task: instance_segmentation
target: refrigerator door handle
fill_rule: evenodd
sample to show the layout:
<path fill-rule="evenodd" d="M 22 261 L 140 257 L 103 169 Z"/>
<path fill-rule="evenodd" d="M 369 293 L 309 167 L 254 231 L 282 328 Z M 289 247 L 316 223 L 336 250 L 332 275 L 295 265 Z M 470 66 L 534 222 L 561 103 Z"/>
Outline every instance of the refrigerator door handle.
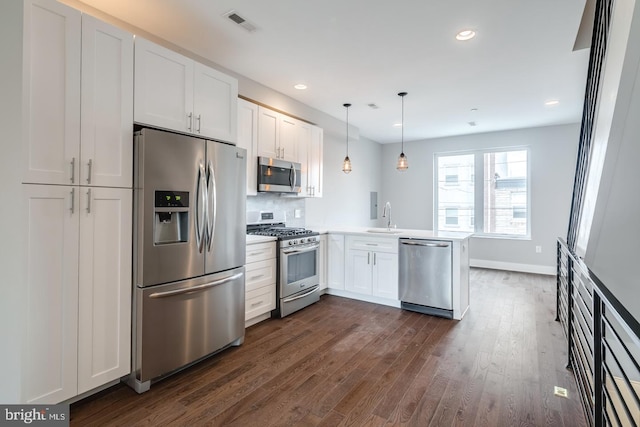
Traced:
<path fill-rule="evenodd" d="M 199 252 L 203 252 L 206 236 L 205 237 L 206 228 L 206 200 L 207 202 L 206 191 L 205 170 L 202 161 L 199 166 L 196 190 L 196 204 L 195 221 L 196 241 Z"/>
<path fill-rule="evenodd" d="M 210 160 L 208 163 L 207 184 L 207 215 L 206 213 L 207 221 L 207 251 L 211 252 L 211 247 L 215 233 L 216 214 L 217 206 L 217 192 L 215 174 L 215 170 Z"/>
<path fill-rule="evenodd" d="M 233 275 L 213 282 L 212 282 L 201 285 L 176 290 L 160 292 L 156 292 L 149 295 L 149 298 L 161 298 L 190 293 L 196 292 L 208 289 L 237 279 L 243 276 L 244 273 L 237 273 Z"/>

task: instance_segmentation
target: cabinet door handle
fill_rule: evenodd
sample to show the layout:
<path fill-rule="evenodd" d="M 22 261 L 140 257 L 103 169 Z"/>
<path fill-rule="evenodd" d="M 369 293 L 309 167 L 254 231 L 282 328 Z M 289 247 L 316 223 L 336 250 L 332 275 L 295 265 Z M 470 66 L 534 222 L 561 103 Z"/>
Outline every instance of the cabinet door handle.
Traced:
<path fill-rule="evenodd" d="M 89 159 L 88 164 L 88 170 L 87 183 L 90 184 L 91 184 L 92 168 L 92 159 Z"/>
<path fill-rule="evenodd" d="M 200 133 L 201 131 L 201 117 L 200 113 L 197 117 L 197 121 L 198 125 L 197 132 Z"/>
<path fill-rule="evenodd" d="M 192 131 L 193 114 L 191 111 L 188 115 L 189 121 L 188 130 L 191 131 Z"/>
<path fill-rule="evenodd" d="M 71 209 L 70 207 L 71 214 L 74 214 L 75 196 L 75 188 L 72 188 L 71 191 Z"/>
<path fill-rule="evenodd" d="M 256 275 L 251 277 L 249 280 L 251 281 L 264 277 L 264 274 L 259 274 L 261 275 Z"/>
<path fill-rule="evenodd" d="M 70 163 L 71 163 L 71 175 L 70 179 L 71 183 L 74 183 L 75 179 L 75 157 L 73 157 Z"/>
<path fill-rule="evenodd" d="M 368 253 L 368 261 L 367 262 L 369 266 L 370 263 L 370 257 L 371 253 L 369 251 Z"/>
<path fill-rule="evenodd" d="M 87 194 L 87 212 L 88 214 L 91 213 L 91 189 L 88 189 Z"/>
<path fill-rule="evenodd" d="M 373 264 L 375 267 L 376 263 L 376 253 L 374 253 L 373 256 Z"/>
<path fill-rule="evenodd" d="M 261 300 L 261 301 L 253 303 L 251 305 L 252 308 L 255 307 L 262 305 L 264 301 Z"/>

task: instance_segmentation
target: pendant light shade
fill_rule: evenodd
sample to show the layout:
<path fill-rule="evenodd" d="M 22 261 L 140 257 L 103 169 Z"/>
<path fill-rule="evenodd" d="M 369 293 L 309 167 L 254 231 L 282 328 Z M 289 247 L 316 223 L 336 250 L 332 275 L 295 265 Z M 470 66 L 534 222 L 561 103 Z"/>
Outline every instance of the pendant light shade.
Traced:
<path fill-rule="evenodd" d="M 352 170 L 352 166 L 351 161 L 349 157 L 348 151 L 349 143 L 349 122 L 348 109 L 352 104 L 346 103 L 342 105 L 346 108 L 346 155 L 344 159 L 343 164 L 342 170 L 345 174 L 349 174 Z"/>
<path fill-rule="evenodd" d="M 399 155 L 396 168 L 397 170 L 402 172 L 408 170 L 408 161 L 407 157 L 404 152 L 404 98 L 407 94 L 407 92 L 401 92 L 397 95 L 401 97 L 402 102 L 401 131 L 401 154 Z"/>

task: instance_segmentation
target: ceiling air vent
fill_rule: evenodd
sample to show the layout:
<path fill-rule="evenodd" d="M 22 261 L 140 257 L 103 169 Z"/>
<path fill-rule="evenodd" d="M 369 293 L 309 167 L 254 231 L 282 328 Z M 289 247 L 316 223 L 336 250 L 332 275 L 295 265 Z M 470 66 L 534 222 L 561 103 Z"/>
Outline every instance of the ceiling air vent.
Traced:
<path fill-rule="evenodd" d="M 231 10 L 223 15 L 244 29 L 249 32 L 253 32 L 256 30 L 256 26 L 254 25 L 238 14 L 237 14 L 235 10 Z"/>

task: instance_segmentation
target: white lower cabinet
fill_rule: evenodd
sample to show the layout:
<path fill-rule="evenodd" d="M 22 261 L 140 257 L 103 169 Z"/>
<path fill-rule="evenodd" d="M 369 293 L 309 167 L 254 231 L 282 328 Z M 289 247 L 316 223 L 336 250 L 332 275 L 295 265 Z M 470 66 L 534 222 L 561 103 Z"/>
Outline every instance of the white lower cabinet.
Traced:
<path fill-rule="evenodd" d="M 26 266 L 27 288 L 23 401 L 29 403 L 58 403 L 116 379 L 130 371 L 131 257 L 132 190 L 42 185 L 23 185 L 23 207 L 26 235 Z"/>
<path fill-rule="evenodd" d="M 77 187 L 33 185 L 23 185 L 23 207 L 26 235 L 26 275 L 26 303 L 26 320 L 23 377 L 23 403 L 57 403 L 77 395 L 77 357 L 78 291 L 79 216 L 75 206 L 75 213 L 70 210 L 78 193 Z"/>
<path fill-rule="evenodd" d="M 345 283 L 344 287 L 346 291 L 390 299 L 397 300 L 398 296 L 398 257 L 397 238 L 376 238 L 353 236 L 346 236 L 345 241 L 346 250 Z"/>
<path fill-rule="evenodd" d="M 328 286 L 328 282 L 327 278 L 328 274 L 328 238 L 327 234 L 320 235 L 319 262 L 319 279 L 320 291 L 325 290 Z"/>
<path fill-rule="evenodd" d="M 260 243 L 247 243 L 245 273 L 246 277 L 245 284 L 245 326 L 249 326 L 270 317 L 270 312 L 276 308 L 276 243 L 272 241 Z"/>
<path fill-rule="evenodd" d="M 345 236 L 341 234 L 327 234 L 327 256 L 328 260 L 327 273 L 327 285 L 328 289 L 345 290 Z"/>
<path fill-rule="evenodd" d="M 83 393 L 127 374 L 130 372 L 131 295 L 132 283 L 131 279 L 132 261 L 131 244 L 132 234 L 132 190 L 109 188 L 80 188 L 80 225 L 78 341 L 78 394 Z"/>

